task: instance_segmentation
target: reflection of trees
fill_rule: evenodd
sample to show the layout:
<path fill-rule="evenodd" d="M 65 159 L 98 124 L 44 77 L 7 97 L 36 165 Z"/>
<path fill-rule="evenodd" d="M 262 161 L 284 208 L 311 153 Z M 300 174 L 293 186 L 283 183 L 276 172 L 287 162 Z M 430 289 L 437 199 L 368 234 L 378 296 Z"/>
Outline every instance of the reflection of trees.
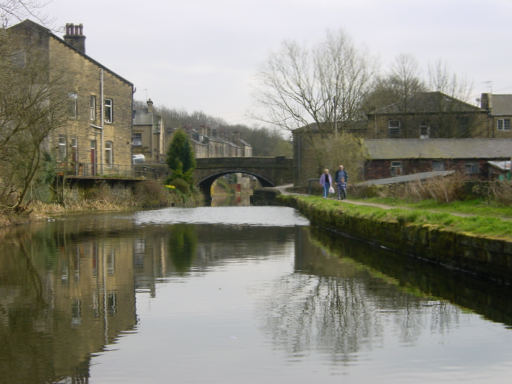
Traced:
<path fill-rule="evenodd" d="M 168 252 L 172 262 L 177 272 L 182 273 L 182 274 L 189 271 L 196 255 L 197 240 L 197 236 L 195 227 L 187 224 L 179 224 L 172 227 L 168 243 L 169 247 Z"/>
<path fill-rule="evenodd" d="M 375 276 L 366 268 L 350 259 L 336 256 L 312 244 L 306 230 L 298 232 L 296 247 L 300 260 L 296 260 L 296 264 L 301 265 L 301 272 L 279 280 L 269 293 L 262 313 L 265 313 L 265 327 L 275 343 L 281 346 L 291 354 L 296 355 L 313 348 L 331 355 L 334 361 L 348 362 L 354 359 L 356 354 L 362 350 L 374 348 L 382 343 L 385 335 L 390 332 L 398 337 L 401 343 L 413 344 L 425 332 L 444 333 L 457 324 L 460 310 L 448 303 L 416 296 L 380 276 Z"/>

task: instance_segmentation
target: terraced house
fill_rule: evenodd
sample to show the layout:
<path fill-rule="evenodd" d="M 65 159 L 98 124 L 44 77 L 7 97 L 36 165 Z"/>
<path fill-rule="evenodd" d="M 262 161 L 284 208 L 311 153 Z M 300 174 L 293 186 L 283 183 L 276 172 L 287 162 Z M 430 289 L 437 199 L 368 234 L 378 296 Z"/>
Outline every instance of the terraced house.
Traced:
<path fill-rule="evenodd" d="M 86 54 L 85 47 L 85 38 L 82 25 L 66 24 L 66 33 L 62 39 L 48 29 L 30 20 L 26 20 L 8 29 L 9 35 L 24 43 L 25 48 L 36 47 L 41 60 L 47 63 L 44 67 L 49 79 L 60 79 L 65 92 L 67 107 L 67 121 L 63 126 L 55 129 L 45 143 L 48 151 L 54 155 L 60 171 L 67 174 L 84 176 L 107 175 L 131 175 L 131 157 L 133 84 Z M 24 55 L 30 55 L 33 51 L 25 49 Z"/>

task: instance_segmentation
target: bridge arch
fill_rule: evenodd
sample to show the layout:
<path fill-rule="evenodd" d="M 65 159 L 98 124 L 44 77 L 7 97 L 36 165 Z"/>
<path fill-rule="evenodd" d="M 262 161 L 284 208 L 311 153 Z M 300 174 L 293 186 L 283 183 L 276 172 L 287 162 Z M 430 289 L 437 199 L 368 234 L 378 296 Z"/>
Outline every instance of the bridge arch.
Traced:
<path fill-rule="evenodd" d="M 195 184 L 200 188 L 207 201 L 211 201 L 211 186 L 216 179 L 227 174 L 240 173 L 254 176 L 260 183 L 264 187 L 270 187 L 285 184 L 292 182 L 292 160 L 281 157 L 233 157 L 231 158 L 206 158 L 196 159 L 196 167 L 194 173 Z"/>

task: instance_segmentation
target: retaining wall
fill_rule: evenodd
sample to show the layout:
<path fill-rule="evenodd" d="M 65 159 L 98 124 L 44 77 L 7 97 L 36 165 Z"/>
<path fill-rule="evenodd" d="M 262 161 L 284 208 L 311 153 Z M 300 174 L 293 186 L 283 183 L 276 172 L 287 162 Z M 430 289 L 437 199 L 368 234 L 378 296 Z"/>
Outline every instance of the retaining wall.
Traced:
<path fill-rule="evenodd" d="M 464 233 L 458 233 L 440 228 L 434 225 L 422 225 L 392 221 L 384 221 L 354 216 L 340 210 L 335 210 L 315 206 L 296 197 L 288 195 L 277 197 L 282 203 L 296 208 L 310 220 L 312 225 L 338 232 L 379 246 L 383 246 L 397 252 L 420 258 L 448 267 L 458 269 L 489 279 L 508 284 L 512 283 L 512 241 L 482 237 Z"/>

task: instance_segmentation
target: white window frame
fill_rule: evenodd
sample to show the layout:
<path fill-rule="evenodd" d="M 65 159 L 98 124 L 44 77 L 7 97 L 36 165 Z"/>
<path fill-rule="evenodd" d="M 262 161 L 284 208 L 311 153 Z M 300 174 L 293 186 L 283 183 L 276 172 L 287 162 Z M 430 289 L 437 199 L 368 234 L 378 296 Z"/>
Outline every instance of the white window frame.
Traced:
<path fill-rule="evenodd" d="M 390 164 L 390 170 L 391 176 L 398 176 L 403 174 L 403 170 L 402 161 L 391 161 Z M 398 172 L 395 170 L 399 170 Z"/>
<path fill-rule="evenodd" d="M 69 118 L 71 119 L 75 119 L 75 121 L 78 117 L 78 97 L 77 93 L 71 92 L 69 94 L 68 92 L 69 106 Z"/>
<path fill-rule="evenodd" d="M 65 135 L 59 135 L 58 138 L 58 147 L 57 145 L 58 151 L 58 155 L 59 161 L 63 161 L 66 159 L 67 153 L 67 139 Z"/>
<path fill-rule="evenodd" d="M 94 95 L 90 95 L 90 99 L 89 108 L 90 113 L 89 117 L 91 121 L 95 121 L 96 119 L 96 96 Z"/>
<path fill-rule="evenodd" d="M 107 123 L 113 123 L 114 113 L 114 106 L 113 99 L 111 98 L 105 98 L 104 101 L 104 122 Z"/>
<path fill-rule="evenodd" d="M 106 141 L 105 144 L 105 163 L 106 167 L 111 168 L 112 168 L 113 164 L 113 158 L 114 160 L 113 153 L 113 142 L 111 141 Z"/>
<path fill-rule="evenodd" d="M 507 131 L 511 130 L 511 127 L 510 118 L 505 118 L 501 119 L 497 119 L 497 129 L 500 131 Z"/>
<path fill-rule="evenodd" d="M 393 119 L 395 120 L 389 119 L 388 122 L 388 130 L 389 136 L 393 136 L 400 135 L 401 131 L 401 121 L 399 120 Z"/>
<path fill-rule="evenodd" d="M 433 160 L 432 163 L 432 171 L 444 171 L 445 169 L 445 165 L 444 161 L 440 160 Z"/>
<path fill-rule="evenodd" d="M 424 123 L 421 123 L 419 127 L 419 138 L 422 139 L 426 139 L 430 138 L 430 127 L 428 124 Z M 427 133 L 422 133 L 423 130 L 427 131 L 425 132 Z"/>
<path fill-rule="evenodd" d="M 479 164 L 478 162 L 468 162 L 466 163 L 465 164 L 465 173 L 468 175 L 476 175 L 480 173 L 480 169 Z"/>
<path fill-rule="evenodd" d="M 136 132 L 132 134 L 132 146 L 136 146 L 138 147 L 142 146 L 142 133 Z M 135 139 L 137 138 L 138 140 Z"/>

